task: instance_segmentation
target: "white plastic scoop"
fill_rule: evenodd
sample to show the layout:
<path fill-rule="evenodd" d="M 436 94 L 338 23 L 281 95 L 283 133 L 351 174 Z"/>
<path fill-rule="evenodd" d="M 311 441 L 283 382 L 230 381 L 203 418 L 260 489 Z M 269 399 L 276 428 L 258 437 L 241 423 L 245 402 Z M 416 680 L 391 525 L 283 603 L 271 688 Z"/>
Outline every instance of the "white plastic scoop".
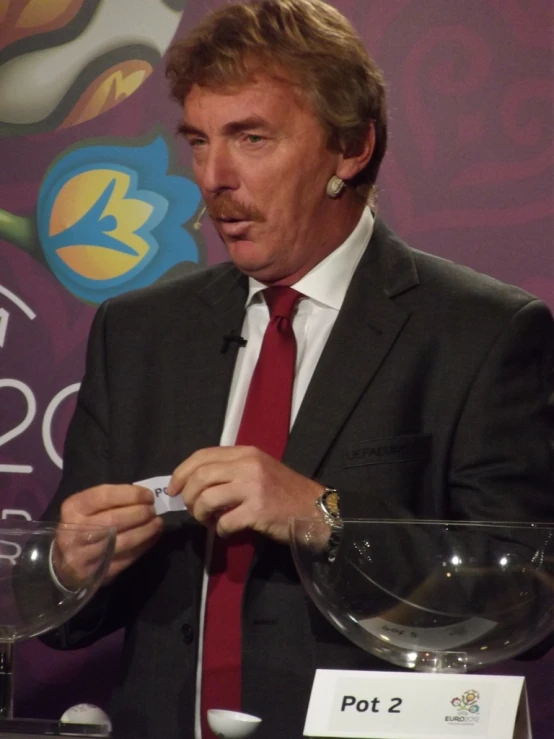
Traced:
<path fill-rule="evenodd" d="M 219 739 L 244 739 L 253 735 L 256 731 L 261 723 L 262 719 L 248 714 L 228 710 L 218 709 L 208 709 L 207 714 L 208 723 L 211 729 Z"/>

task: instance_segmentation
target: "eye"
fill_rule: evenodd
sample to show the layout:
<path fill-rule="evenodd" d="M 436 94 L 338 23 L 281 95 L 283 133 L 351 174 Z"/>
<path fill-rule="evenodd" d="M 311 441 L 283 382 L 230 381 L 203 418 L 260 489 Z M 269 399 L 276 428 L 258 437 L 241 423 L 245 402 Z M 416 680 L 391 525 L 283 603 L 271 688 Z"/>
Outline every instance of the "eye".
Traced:
<path fill-rule="evenodd" d="M 206 140 L 200 137 L 191 137 L 186 140 L 192 149 L 199 148 L 206 144 Z"/>
<path fill-rule="evenodd" d="M 262 136 L 257 134 L 244 134 L 244 138 L 243 140 L 248 144 L 252 145 L 256 145 L 262 143 L 265 139 L 266 138 Z"/>

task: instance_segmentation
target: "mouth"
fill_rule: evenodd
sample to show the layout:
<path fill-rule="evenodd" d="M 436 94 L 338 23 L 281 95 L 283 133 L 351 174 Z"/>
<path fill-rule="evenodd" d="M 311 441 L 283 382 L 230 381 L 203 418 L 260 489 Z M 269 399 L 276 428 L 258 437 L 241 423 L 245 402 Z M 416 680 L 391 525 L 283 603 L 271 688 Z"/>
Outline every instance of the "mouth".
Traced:
<path fill-rule="evenodd" d="M 235 217 L 221 217 L 216 219 L 219 230 L 226 234 L 226 235 L 235 237 L 243 235 L 248 228 L 252 225 L 253 221 L 246 219 Z"/>

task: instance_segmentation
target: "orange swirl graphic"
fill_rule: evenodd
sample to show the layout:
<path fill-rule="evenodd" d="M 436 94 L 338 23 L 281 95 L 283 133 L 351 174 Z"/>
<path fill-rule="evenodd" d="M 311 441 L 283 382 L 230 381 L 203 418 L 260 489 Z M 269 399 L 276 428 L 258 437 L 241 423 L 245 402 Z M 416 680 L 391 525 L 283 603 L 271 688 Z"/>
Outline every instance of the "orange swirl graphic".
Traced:
<path fill-rule="evenodd" d="M 85 0 L 0 0 L 0 50 L 23 38 L 56 30 L 64 27 L 72 20 L 83 6 Z"/>

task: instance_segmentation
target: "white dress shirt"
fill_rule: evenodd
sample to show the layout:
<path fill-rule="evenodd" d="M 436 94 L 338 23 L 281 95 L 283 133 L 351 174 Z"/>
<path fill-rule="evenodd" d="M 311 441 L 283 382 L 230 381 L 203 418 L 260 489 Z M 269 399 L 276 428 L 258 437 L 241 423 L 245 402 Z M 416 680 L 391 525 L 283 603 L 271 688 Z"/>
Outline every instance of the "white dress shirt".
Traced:
<path fill-rule="evenodd" d="M 370 208 L 366 207 L 355 229 L 342 244 L 296 283 L 293 287 L 304 296 L 299 302 L 293 320 L 293 327 L 297 344 L 297 353 L 291 412 L 291 428 L 295 419 L 314 371 L 341 307 L 352 276 L 364 252 L 373 231 L 374 219 Z M 249 277 L 249 292 L 246 304 L 246 313 L 240 335 L 247 341 L 246 346 L 239 348 L 230 390 L 220 445 L 225 447 L 234 445 L 241 419 L 251 378 L 259 355 L 264 334 L 269 322 L 269 309 L 260 292 L 267 286 Z M 195 739 L 202 739 L 200 722 L 203 630 L 211 550 L 211 541 L 209 541 L 205 566 L 200 619 L 201 629 L 197 674 Z"/>

